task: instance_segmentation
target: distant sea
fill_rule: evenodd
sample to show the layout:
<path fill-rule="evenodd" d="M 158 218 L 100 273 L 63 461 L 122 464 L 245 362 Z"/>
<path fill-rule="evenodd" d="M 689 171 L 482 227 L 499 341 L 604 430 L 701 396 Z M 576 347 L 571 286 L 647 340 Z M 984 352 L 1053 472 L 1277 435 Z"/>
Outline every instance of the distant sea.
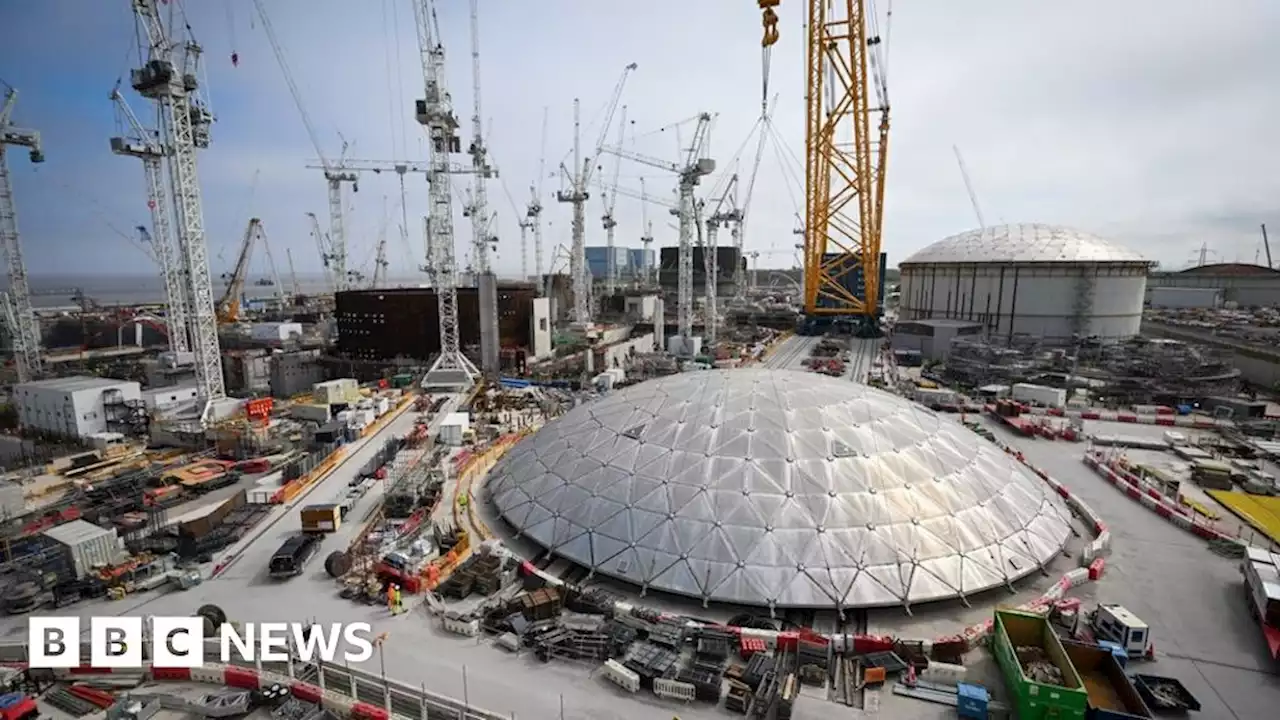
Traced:
<path fill-rule="evenodd" d="M 100 305 L 121 305 L 161 303 L 165 300 L 162 279 L 156 276 L 92 275 L 69 275 L 65 276 L 31 276 L 30 283 L 33 294 L 32 304 L 38 308 L 74 307 L 73 293 L 77 289 Z M 331 291 L 322 275 L 298 275 L 299 292 L 303 294 L 321 294 Z M 267 298 L 275 295 L 277 287 L 254 285 L 258 278 L 251 278 L 246 285 L 245 294 L 252 298 Z M 388 284 L 392 286 L 417 287 L 425 281 L 425 276 L 411 277 L 389 277 Z M 225 283 L 215 278 L 214 286 L 215 296 L 225 291 Z M 291 281 L 284 279 L 284 292 L 293 292 Z"/>

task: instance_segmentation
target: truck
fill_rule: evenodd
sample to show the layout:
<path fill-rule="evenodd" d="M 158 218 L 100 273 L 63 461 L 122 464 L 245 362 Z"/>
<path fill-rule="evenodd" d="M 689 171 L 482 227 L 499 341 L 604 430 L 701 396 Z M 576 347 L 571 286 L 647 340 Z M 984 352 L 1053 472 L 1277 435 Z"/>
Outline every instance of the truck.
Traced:
<path fill-rule="evenodd" d="M 992 641 L 993 653 L 1011 691 L 1018 716 L 1021 720 L 1085 720 L 1088 703 L 1087 691 L 1066 653 L 1064 647 L 1047 619 L 1037 614 L 998 608 L 995 612 Z"/>
<path fill-rule="evenodd" d="M 1081 679 L 1087 692 L 1089 720 L 1135 720 L 1152 718 L 1152 712 L 1129 679 L 1112 651 L 1097 645 L 1064 641 L 1063 646 L 1069 660 Z"/>
<path fill-rule="evenodd" d="M 1101 603 L 1089 617 L 1090 630 L 1096 639 L 1110 641 L 1122 648 L 1130 658 L 1154 659 L 1154 646 L 1151 639 L 1149 626 L 1126 608 L 1117 604 Z"/>
<path fill-rule="evenodd" d="M 1280 555 L 1261 548 L 1248 547 L 1241 568 L 1243 574 L 1247 600 L 1253 615 L 1258 620 L 1265 643 L 1273 659 L 1280 659 Z"/>

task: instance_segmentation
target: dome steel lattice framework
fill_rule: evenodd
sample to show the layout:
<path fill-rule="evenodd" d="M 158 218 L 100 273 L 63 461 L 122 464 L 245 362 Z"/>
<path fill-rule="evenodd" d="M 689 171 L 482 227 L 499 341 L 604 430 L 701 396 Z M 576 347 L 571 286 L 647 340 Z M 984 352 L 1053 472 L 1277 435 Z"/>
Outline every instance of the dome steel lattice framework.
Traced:
<path fill-rule="evenodd" d="M 556 554 L 598 572 L 639 586 L 714 601 L 769 607 L 842 608 L 908 604 L 966 595 L 1007 584 L 1043 566 L 1063 548 L 1070 533 L 1069 513 L 1048 487 L 1017 461 L 956 422 L 893 395 L 859 384 L 809 373 L 750 369 L 686 373 L 635 385 L 574 409 L 516 445 L 493 469 L 486 486 L 496 509 L 517 531 Z"/>

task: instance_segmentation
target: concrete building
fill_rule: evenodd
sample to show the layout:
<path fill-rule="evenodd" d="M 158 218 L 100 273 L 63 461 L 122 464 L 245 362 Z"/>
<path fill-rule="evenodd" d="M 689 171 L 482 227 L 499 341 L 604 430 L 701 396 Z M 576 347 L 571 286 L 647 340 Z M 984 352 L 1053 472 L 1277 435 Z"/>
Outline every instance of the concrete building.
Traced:
<path fill-rule="evenodd" d="M 603 281 L 607 276 L 608 259 L 610 255 L 610 248 L 606 246 L 586 246 L 585 251 L 588 270 L 595 280 Z M 630 252 L 628 248 L 616 246 L 611 250 L 619 279 L 629 279 L 634 276 L 634 271 L 630 264 Z"/>
<path fill-rule="evenodd" d="M 1097 236 L 1063 227 L 1034 224 L 996 226 L 962 233 L 934 243 L 904 260 L 899 266 L 901 273 L 900 320 L 942 318 L 982 323 L 993 336 L 1031 335 L 1036 337 L 1068 339 L 1074 336 L 1120 339 L 1138 335 L 1150 263 L 1136 253 Z"/>
<path fill-rule="evenodd" d="M 1223 300 L 1236 303 L 1242 307 L 1269 306 L 1280 306 L 1280 271 L 1265 266 L 1239 263 L 1221 263 L 1199 266 L 1178 271 L 1153 272 L 1148 285 L 1157 287 L 1215 288 L 1223 291 Z"/>
<path fill-rule="evenodd" d="M 945 362 L 953 340 L 959 337 L 975 338 L 984 334 L 986 328 L 983 324 L 971 321 L 940 318 L 899 322 L 894 326 L 891 342 L 892 350 L 910 350 L 919 352 L 924 361 Z"/>
<path fill-rule="evenodd" d="M 142 404 L 140 384 L 136 382 L 94 377 L 74 376 L 17 384 L 11 397 L 18 411 L 20 425 L 26 429 L 46 432 L 57 436 L 78 439 L 91 435 L 118 429 L 115 419 L 124 409 L 132 409 Z"/>
<path fill-rule="evenodd" d="M 1147 304 L 1153 309 L 1211 309 L 1221 307 L 1223 303 L 1223 290 L 1218 288 L 1183 287 L 1174 286 L 1162 286 L 1158 287 L 1149 287 L 1147 293 Z"/>
<path fill-rule="evenodd" d="M 275 353 L 270 358 L 270 392 L 274 397 L 287 398 L 303 393 L 310 392 L 313 386 L 326 378 L 326 371 L 320 360 L 320 350 L 300 350 L 291 352 Z"/>
<path fill-rule="evenodd" d="M 300 340 L 303 335 L 303 324 L 295 322 L 264 322 L 253 324 L 250 328 L 250 337 L 257 342 L 276 344 L 294 340 Z"/>
<path fill-rule="evenodd" d="M 145 405 L 149 410 L 159 412 L 177 407 L 182 405 L 195 403 L 198 396 L 198 389 L 196 385 L 179 385 L 154 388 L 150 388 L 142 392 L 141 397 Z"/>
<path fill-rule="evenodd" d="M 227 389 L 232 392 L 253 394 L 270 392 L 271 368 L 272 360 L 270 351 L 259 349 L 253 350 L 226 350 L 222 357 L 223 370 Z"/>

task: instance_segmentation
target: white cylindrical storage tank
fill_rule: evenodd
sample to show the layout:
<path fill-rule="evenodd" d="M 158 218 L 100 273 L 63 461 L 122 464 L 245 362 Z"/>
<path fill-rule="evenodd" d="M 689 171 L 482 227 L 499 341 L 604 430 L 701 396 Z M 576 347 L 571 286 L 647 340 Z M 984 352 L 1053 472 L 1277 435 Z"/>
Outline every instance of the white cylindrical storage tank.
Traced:
<path fill-rule="evenodd" d="M 1139 334 L 1149 263 L 1135 252 L 1097 236 L 1063 227 L 1035 224 L 1001 225 L 962 233 L 930 245 L 901 262 L 900 320 L 947 318 L 983 323 L 993 338 L 1023 334 L 1044 338 L 1096 337 L 1102 339 L 1123 339 Z"/>

